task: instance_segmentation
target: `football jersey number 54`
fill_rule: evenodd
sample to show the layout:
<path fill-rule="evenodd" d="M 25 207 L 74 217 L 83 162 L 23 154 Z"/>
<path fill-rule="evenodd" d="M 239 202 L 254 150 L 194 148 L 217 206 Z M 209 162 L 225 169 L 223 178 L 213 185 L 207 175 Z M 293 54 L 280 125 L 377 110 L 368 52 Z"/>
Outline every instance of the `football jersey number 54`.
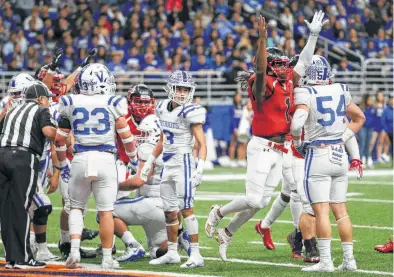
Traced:
<path fill-rule="evenodd" d="M 332 96 L 325 96 L 317 97 L 316 100 L 317 108 L 318 112 L 324 115 L 328 114 L 329 116 L 327 120 L 323 119 L 318 119 L 318 123 L 323 126 L 326 127 L 331 126 L 335 121 L 337 115 L 339 117 L 347 115 L 346 114 L 345 99 L 344 95 L 340 95 L 340 97 L 338 105 L 335 111 L 331 108 L 333 99 Z M 326 103 L 326 107 L 324 107 L 325 102 Z"/>

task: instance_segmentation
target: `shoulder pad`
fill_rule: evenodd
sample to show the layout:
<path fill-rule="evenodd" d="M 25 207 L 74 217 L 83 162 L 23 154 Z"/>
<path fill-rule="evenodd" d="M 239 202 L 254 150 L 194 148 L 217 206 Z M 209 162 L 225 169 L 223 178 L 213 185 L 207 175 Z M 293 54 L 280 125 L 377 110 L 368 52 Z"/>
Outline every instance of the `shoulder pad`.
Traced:
<path fill-rule="evenodd" d="M 138 158 L 139 159 L 143 161 L 147 161 L 152 152 L 154 148 L 154 145 L 149 143 L 144 143 L 140 145 L 139 145 L 137 150 Z"/>
<path fill-rule="evenodd" d="M 167 107 L 169 100 L 170 99 L 167 99 L 159 101 L 156 105 L 156 109 L 155 107 L 156 112 L 157 112 L 161 111 Z"/>
<path fill-rule="evenodd" d="M 342 89 L 345 99 L 345 105 L 348 106 L 352 101 L 352 99 L 348 85 L 340 83 L 340 85 Z"/>
<path fill-rule="evenodd" d="M 200 105 L 194 104 L 193 104 L 189 106 L 183 109 L 183 110 L 178 116 L 185 118 L 191 124 L 195 123 L 199 123 L 204 124 L 206 120 L 206 109 Z"/>
<path fill-rule="evenodd" d="M 73 99 L 72 95 L 65 95 L 61 97 L 59 101 L 59 105 L 61 103 L 65 106 L 72 106 L 73 104 Z"/>
<path fill-rule="evenodd" d="M 317 92 L 314 88 L 310 87 L 304 87 L 306 86 L 302 87 L 298 87 L 294 89 L 294 105 L 305 105 L 309 107 L 310 105 L 310 103 L 311 95 L 316 94 L 317 94 Z"/>
<path fill-rule="evenodd" d="M 122 96 L 115 96 L 113 95 L 108 97 L 107 104 L 109 108 L 113 113 L 114 114 L 116 119 L 123 116 L 126 116 L 128 112 L 128 107 L 126 98 Z"/>

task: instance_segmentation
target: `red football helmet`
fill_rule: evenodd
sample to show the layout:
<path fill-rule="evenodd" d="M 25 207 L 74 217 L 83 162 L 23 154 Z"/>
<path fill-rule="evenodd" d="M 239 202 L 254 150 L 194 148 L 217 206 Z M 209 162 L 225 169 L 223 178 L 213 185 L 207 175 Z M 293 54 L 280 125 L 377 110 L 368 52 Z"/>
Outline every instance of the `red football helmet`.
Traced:
<path fill-rule="evenodd" d="M 155 101 L 152 90 L 147 86 L 143 84 L 138 84 L 129 89 L 127 96 L 128 104 L 130 113 L 134 116 L 140 118 L 138 119 L 142 119 L 150 114 L 154 114 L 155 105 Z"/>
<path fill-rule="evenodd" d="M 62 90 L 63 85 L 63 81 L 65 77 L 60 71 L 57 67 L 53 76 L 53 82 L 50 91 L 58 96 L 53 98 L 53 101 L 57 101 L 57 99 L 61 96 L 63 89 Z M 36 79 L 42 81 L 45 77 L 49 69 L 49 65 L 45 65 L 37 70 L 35 74 Z"/>

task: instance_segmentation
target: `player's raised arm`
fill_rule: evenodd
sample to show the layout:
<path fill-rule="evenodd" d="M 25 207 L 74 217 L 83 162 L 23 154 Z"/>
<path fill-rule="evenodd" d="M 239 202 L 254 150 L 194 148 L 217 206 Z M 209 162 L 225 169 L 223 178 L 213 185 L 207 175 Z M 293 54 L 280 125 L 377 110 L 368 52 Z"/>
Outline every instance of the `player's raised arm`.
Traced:
<path fill-rule="evenodd" d="M 258 109 L 260 109 L 261 100 L 264 96 L 266 92 L 266 81 L 267 59 L 266 43 L 267 35 L 267 24 L 264 17 L 259 16 L 258 24 L 259 30 L 259 36 L 260 36 L 258 48 L 256 56 L 256 74 L 255 81 L 252 86 L 252 92 L 255 98 L 257 105 Z"/>
<path fill-rule="evenodd" d="M 305 75 L 306 70 L 312 62 L 312 59 L 318 38 L 321 29 L 324 24 L 328 23 L 328 19 L 323 22 L 324 14 L 322 11 L 319 11 L 314 14 L 311 24 L 306 19 L 305 22 L 309 29 L 310 33 L 307 43 L 303 49 L 299 56 L 299 60 L 293 70 L 294 74 L 293 75 L 293 84 L 297 84 L 301 77 Z"/>

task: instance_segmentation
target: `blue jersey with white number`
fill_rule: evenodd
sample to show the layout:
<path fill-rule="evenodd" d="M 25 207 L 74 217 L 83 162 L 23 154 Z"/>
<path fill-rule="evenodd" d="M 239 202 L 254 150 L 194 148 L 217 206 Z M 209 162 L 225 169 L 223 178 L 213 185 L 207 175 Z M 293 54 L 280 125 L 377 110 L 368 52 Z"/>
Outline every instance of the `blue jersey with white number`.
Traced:
<path fill-rule="evenodd" d="M 191 124 L 204 124 L 206 119 L 206 110 L 202 106 L 192 103 L 177 107 L 169 112 L 168 105 L 171 104 L 169 99 L 158 102 L 156 109 L 156 114 L 160 121 L 160 126 L 164 136 L 163 150 L 164 154 L 169 153 L 177 154 L 178 153 L 191 153 L 194 146 L 194 139 L 191 128 Z"/>
<path fill-rule="evenodd" d="M 346 128 L 346 108 L 352 101 L 348 86 L 337 82 L 336 84 L 326 85 L 306 86 L 295 88 L 295 105 L 305 105 L 309 107 L 309 114 L 306 122 L 304 126 L 305 136 L 305 140 L 309 141 L 320 140 L 331 140 L 340 139 Z"/>
<path fill-rule="evenodd" d="M 80 95 L 67 95 L 60 98 L 58 109 L 62 116 L 66 118 L 70 121 L 71 126 L 75 139 L 74 149 L 78 152 L 93 151 L 110 151 L 116 149 L 115 144 L 116 130 L 115 123 L 118 118 L 127 115 L 127 101 L 123 96 L 105 95 L 98 94 L 94 95 Z"/>

